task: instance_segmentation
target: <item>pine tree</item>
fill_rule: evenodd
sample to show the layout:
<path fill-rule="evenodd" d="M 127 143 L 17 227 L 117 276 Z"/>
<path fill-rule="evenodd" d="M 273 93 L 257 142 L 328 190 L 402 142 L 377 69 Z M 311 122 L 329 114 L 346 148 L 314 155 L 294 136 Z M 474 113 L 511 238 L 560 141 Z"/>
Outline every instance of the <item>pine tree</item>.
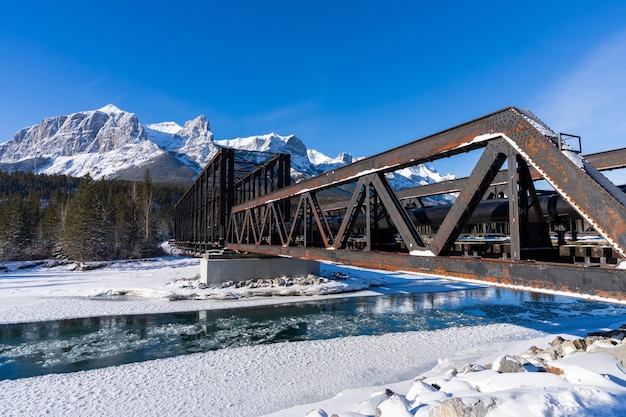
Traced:
<path fill-rule="evenodd" d="M 114 201 L 115 211 L 115 234 L 116 256 L 122 258 L 134 258 L 141 257 L 141 253 L 140 240 L 141 240 L 139 222 L 140 213 L 138 205 L 138 193 L 136 183 L 132 183 L 128 188 L 124 187 L 117 189 L 111 194 L 110 199 Z"/>
<path fill-rule="evenodd" d="M 142 256 L 150 256 L 155 254 L 157 250 L 156 240 L 154 234 L 154 222 L 155 202 L 154 191 L 151 178 L 150 171 L 146 170 L 141 188 L 140 201 L 143 235 L 143 250 Z"/>
<path fill-rule="evenodd" d="M 152 240 L 152 228 L 154 209 L 154 195 L 150 171 L 146 170 L 141 190 L 141 198 L 143 222 L 144 239 L 147 243 Z"/>
<path fill-rule="evenodd" d="M 55 255 L 60 248 L 60 241 L 63 233 L 68 204 L 68 198 L 67 191 L 61 188 L 57 188 L 49 200 L 43 211 L 42 217 L 38 229 L 38 238 L 41 243 L 42 251 L 45 254 L 44 257 L 50 257 Z"/>
<path fill-rule="evenodd" d="M 103 232 L 102 227 L 103 226 L 101 205 L 98 200 L 98 196 L 95 184 L 88 174 L 80 182 L 76 195 L 70 201 L 67 214 L 63 242 L 64 250 L 71 258 L 81 262 L 106 259 L 105 249 L 103 247 L 102 236 Z"/>
<path fill-rule="evenodd" d="M 18 246 L 19 232 L 21 225 L 22 218 L 20 214 L 22 198 L 20 193 L 14 193 L 9 195 L 3 195 L 2 202 L 0 206 L 0 259 L 6 261 L 20 259 L 20 250 Z"/>
<path fill-rule="evenodd" d="M 30 259 L 41 257 L 41 246 L 38 237 L 38 228 L 42 215 L 41 199 L 38 192 L 30 192 L 26 198 L 22 200 L 19 215 L 19 228 L 17 232 L 15 243 L 16 247 L 19 248 L 19 256 L 23 258 Z"/>
<path fill-rule="evenodd" d="M 115 202 L 113 198 L 109 198 L 109 188 L 111 183 L 102 178 L 96 185 L 96 204 L 99 222 L 97 232 L 96 258 L 100 260 L 107 260 L 115 257 L 115 237 L 114 233 L 115 227 Z"/>

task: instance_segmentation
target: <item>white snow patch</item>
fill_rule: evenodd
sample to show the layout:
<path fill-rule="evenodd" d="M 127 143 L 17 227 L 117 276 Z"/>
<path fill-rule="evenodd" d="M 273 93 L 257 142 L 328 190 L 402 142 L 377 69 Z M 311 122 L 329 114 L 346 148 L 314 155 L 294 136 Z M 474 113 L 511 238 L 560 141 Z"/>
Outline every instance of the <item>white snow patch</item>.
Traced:
<path fill-rule="evenodd" d="M 410 255 L 415 256 L 434 257 L 436 255 L 430 250 L 412 250 L 410 253 Z"/>
<path fill-rule="evenodd" d="M 184 145 L 187 138 L 180 136 L 178 136 L 181 132 L 183 128 L 175 122 L 165 122 L 160 123 L 144 125 L 144 129 L 149 140 L 155 143 L 160 147 L 166 150 L 173 150 L 181 148 Z"/>
<path fill-rule="evenodd" d="M 516 109 L 524 118 L 530 124 L 543 135 L 550 138 L 557 138 L 557 134 L 535 115 L 535 114 L 528 110 L 517 108 Z"/>
<path fill-rule="evenodd" d="M 112 104 L 108 104 L 97 110 L 98 111 L 109 114 L 119 113 L 123 113 L 123 111 L 119 108 L 116 106 Z"/>
<path fill-rule="evenodd" d="M 330 164 L 336 161 L 318 151 L 310 149 L 308 149 L 307 152 L 308 157 L 311 162 L 312 163 L 317 165 L 322 164 Z"/>

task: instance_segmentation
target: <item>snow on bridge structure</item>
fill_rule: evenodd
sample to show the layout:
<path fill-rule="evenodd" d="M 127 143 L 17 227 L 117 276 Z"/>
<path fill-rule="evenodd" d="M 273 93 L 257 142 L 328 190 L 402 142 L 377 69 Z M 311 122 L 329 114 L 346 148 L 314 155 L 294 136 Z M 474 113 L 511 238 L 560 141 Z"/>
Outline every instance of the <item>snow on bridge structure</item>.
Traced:
<path fill-rule="evenodd" d="M 263 255 L 328 261 L 370 268 L 411 271 L 527 287 L 565 291 L 626 300 L 626 193 L 603 175 L 601 171 L 626 167 L 626 148 L 582 156 L 579 137 L 556 133 L 529 111 L 510 107 L 295 184 L 289 184 L 289 155 L 274 156 L 254 170 L 220 188 L 215 186 L 224 175 L 219 154 L 207 167 L 176 207 L 176 245 L 193 250 L 204 250 L 213 245 L 223 244 L 232 250 Z M 480 156 L 469 177 L 394 191 L 384 175 L 404 168 L 460 155 L 469 152 L 480 152 Z M 227 201 L 217 221 L 207 217 L 207 206 L 213 204 L 211 198 Z M 436 204 L 437 196 L 453 193 L 454 204 Z M 548 188 L 542 191 L 535 188 L 536 180 Z M 219 230 L 219 235 L 207 233 L 208 229 Z M 584 234 L 593 235 L 595 239 L 583 240 Z"/>

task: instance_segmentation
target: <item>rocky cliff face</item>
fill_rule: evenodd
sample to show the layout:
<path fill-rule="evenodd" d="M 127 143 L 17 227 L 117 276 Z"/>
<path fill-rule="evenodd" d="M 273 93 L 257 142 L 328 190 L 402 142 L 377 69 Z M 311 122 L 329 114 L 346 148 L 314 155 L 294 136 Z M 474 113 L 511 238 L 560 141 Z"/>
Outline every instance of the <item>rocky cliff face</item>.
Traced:
<path fill-rule="evenodd" d="M 37 156 L 44 157 L 72 156 L 82 153 L 103 153 L 122 148 L 127 145 L 139 143 L 147 138 L 144 130 L 135 114 L 121 111 L 114 106 L 110 105 L 94 111 L 76 113 L 66 116 L 59 116 L 43 120 L 40 124 L 23 129 L 17 132 L 11 141 L 0 148 L 0 162 L 16 162 L 25 158 Z"/>
<path fill-rule="evenodd" d="M 202 116 L 186 123 L 184 128 L 172 123 L 157 124 L 156 129 L 147 129 L 139 121 L 135 114 L 123 111 L 113 105 L 108 105 L 100 109 L 81 112 L 44 119 L 41 123 L 19 130 L 10 141 L 0 145 L 0 169 L 11 170 L 26 170 L 40 173 L 82 176 L 88 173 L 95 178 L 141 179 L 146 169 L 150 169 L 154 180 L 172 182 L 190 182 L 196 173 L 217 150 L 210 129 L 208 119 Z M 150 137 L 149 132 L 159 140 Z"/>

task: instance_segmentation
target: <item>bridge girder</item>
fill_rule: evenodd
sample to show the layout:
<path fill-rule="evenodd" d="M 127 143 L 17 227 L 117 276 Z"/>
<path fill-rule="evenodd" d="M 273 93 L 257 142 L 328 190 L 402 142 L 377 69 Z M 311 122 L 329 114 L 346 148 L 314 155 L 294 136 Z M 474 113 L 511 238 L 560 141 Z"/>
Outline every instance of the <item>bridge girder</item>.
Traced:
<path fill-rule="evenodd" d="M 257 209 L 271 202 L 287 200 L 304 194 L 313 195 L 331 187 L 335 187 L 376 174 L 372 181 L 382 204 L 411 254 L 419 256 L 440 256 L 446 254 L 452 242 L 459 237 L 460 228 L 473 212 L 488 186 L 505 176 L 509 185 L 509 193 L 517 196 L 520 185 L 517 165 L 550 183 L 558 193 L 572 205 L 577 212 L 597 230 L 621 257 L 626 257 L 626 195 L 587 161 L 571 150 L 563 147 L 560 137 L 530 112 L 510 107 L 500 111 L 352 164 L 245 202 L 232 208 L 233 214 Z M 486 148 L 475 170 L 480 171 L 466 180 L 459 196 L 432 242 L 427 245 L 412 228 L 408 214 L 396 203 L 400 198 L 390 187 L 383 174 L 410 166 L 481 148 Z M 323 215 L 314 209 L 319 233 L 326 235 L 327 249 L 336 250 L 345 249 L 345 228 L 352 220 L 348 218 L 338 236 L 328 236 Z M 510 211 L 511 239 L 519 247 L 524 231 L 519 230 L 520 210 L 527 211 L 529 207 L 519 207 L 519 198 L 512 198 Z M 292 227 L 285 248 L 295 244 L 296 228 Z M 498 171 L 507 158 L 514 175 Z M 348 213 L 354 217 L 359 211 L 350 206 Z M 519 250 L 513 250 L 513 259 L 520 259 Z M 230 246 L 244 243 L 234 239 L 229 241 Z M 283 218 L 284 223 L 293 225 L 290 218 Z M 257 245 L 262 244 L 262 235 L 255 240 Z M 350 204 L 354 206 L 358 200 L 355 195 Z M 355 193 L 361 192 L 362 184 L 358 184 Z M 313 244 L 305 239 L 304 245 Z M 235 222 L 231 227 L 241 227 Z M 365 234 L 370 237 L 369 227 Z"/>

